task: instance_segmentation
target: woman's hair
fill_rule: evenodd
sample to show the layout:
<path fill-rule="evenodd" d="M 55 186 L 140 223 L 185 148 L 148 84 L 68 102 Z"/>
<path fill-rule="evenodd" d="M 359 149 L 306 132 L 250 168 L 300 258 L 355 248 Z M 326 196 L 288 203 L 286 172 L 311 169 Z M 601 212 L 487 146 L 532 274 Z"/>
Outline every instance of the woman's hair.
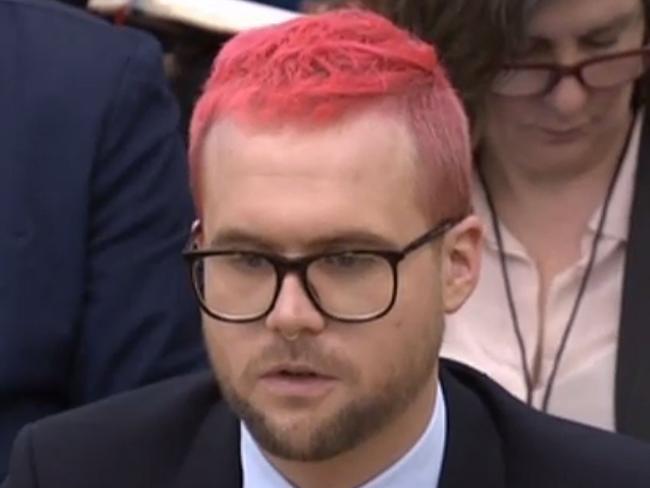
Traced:
<path fill-rule="evenodd" d="M 535 11 L 545 0 L 354 0 L 362 2 L 365 7 L 377 11 L 435 46 L 472 119 L 476 116 L 495 76 L 503 63 L 523 40 L 527 24 Z M 641 0 L 645 8 L 646 26 L 650 25 L 650 0 Z M 327 0 L 333 4 L 338 0 Z M 342 5 L 345 0 L 337 1 Z"/>
<path fill-rule="evenodd" d="M 475 115 L 475 111 L 483 98 L 511 43 L 518 37 L 509 25 L 517 25 L 510 20 L 518 16 L 514 9 L 528 0 L 363 0 L 364 6 L 380 13 L 436 47 L 454 85 L 457 89 L 471 116 Z"/>

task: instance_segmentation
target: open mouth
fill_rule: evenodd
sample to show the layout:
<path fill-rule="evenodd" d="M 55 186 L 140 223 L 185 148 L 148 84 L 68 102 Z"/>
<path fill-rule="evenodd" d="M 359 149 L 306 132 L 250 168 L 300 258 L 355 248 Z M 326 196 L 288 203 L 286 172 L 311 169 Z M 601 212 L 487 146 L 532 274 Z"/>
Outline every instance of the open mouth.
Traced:
<path fill-rule="evenodd" d="M 288 366 L 284 367 L 275 368 L 262 376 L 261 381 L 263 386 L 274 395 L 284 397 L 315 397 L 323 395 L 333 386 L 336 381 L 334 377 L 322 373 L 308 367 Z"/>
<path fill-rule="evenodd" d="M 314 370 L 302 368 L 280 368 L 270 372 L 263 376 L 268 377 L 274 377 L 297 380 L 322 379 L 332 379 L 332 377 L 320 373 Z"/>

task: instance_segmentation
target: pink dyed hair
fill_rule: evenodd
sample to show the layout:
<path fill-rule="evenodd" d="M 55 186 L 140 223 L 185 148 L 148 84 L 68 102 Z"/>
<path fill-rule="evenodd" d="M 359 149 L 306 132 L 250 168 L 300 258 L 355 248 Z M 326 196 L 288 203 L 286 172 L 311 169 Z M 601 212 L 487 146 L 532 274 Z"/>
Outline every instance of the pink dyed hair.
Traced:
<path fill-rule="evenodd" d="M 387 102 L 397 116 L 402 116 L 411 130 L 419 158 L 428 172 L 423 188 L 428 204 L 435 214 L 449 217 L 461 216 L 470 210 L 471 147 L 467 118 L 460 102 L 433 48 L 400 29 L 383 17 L 367 11 L 348 9 L 302 17 L 282 24 L 238 34 L 224 46 L 214 62 L 213 69 L 195 108 L 190 127 L 190 173 L 195 203 L 200 214 L 199 190 L 201 150 L 210 127 L 219 120 L 229 119 L 259 127 L 286 124 L 303 124 L 309 127 L 334 123 L 365 108 Z"/>

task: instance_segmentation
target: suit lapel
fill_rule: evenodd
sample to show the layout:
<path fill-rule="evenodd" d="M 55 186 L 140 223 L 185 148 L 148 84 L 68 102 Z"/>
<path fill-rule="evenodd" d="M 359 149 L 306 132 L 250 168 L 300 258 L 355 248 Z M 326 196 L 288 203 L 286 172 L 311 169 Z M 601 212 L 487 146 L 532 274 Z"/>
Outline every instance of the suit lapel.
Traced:
<path fill-rule="evenodd" d="M 441 362 L 441 379 L 447 409 L 447 439 L 439 488 L 462 488 L 478 486 L 482 488 L 505 488 L 504 460 L 502 456 L 503 448 L 493 420 L 485 406 L 474 392 L 464 386 L 447 371 Z"/>
<path fill-rule="evenodd" d="M 617 431 L 650 441 L 650 361 L 650 110 L 646 110 L 639 155 L 626 258 L 617 362 L 615 399 Z"/>
<path fill-rule="evenodd" d="M 243 484 L 240 454 L 240 429 L 238 420 L 223 401 L 219 401 L 213 408 L 198 432 L 195 440 L 179 471 L 179 475 L 172 486 L 176 488 L 241 488 Z"/>

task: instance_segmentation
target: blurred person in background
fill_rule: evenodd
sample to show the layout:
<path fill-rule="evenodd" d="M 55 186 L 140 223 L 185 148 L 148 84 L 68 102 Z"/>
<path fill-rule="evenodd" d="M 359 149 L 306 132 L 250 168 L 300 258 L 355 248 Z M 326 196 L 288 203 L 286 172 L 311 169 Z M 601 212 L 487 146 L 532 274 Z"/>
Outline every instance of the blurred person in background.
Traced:
<path fill-rule="evenodd" d="M 650 128 L 646 119 L 644 79 L 650 57 L 647 47 L 648 0 L 405 0 L 399 1 L 365 0 L 364 4 L 381 12 L 438 47 L 452 78 L 472 115 L 476 159 L 474 207 L 487 225 L 481 276 L 476 292 L 457 314 L 450 316 L 441 355 L 463 361 L 487 373 L 521 399 L 543 411 L 650 440 L 650 262 Z"/>
<path fill-rule="evenodd" d="M 231 0 L 224 2 L 217 0 L 205 0 L 187 3 L 183 0 L 153 0 L 145 2 L 137 2 L 105 0 L 91 0 L 77 3 L 87 4 L 90 11 L 118 23 L 145 30 L 154 35 L 161 43 L 165 51 L 165 70 L 181 110 L 181 125 L 183 133 L 187 134 L 190 115 L 201 88 L 209 72 L 214 56 L 224 42 L 237 32 L 241 30 L 274 23 L 300 15 L 294 11 L 298 2 L 294 0 L 275 1 Z M 74 0 L 60 0 L 65 2 Z"/>
<path fill-rule="evenodd" d="M 181 256 L 193 216 L 183 144 L 178 129 L 178 111 L 163 76 L 159 46 L 146 35 L 127 29 L 118 29 L 57 2 L 33 0 L 0 0 L 0 108 L 0 145 L 2 152 L 0 175 L 0 479 L 5 472 L 10 446 L 20 427 L 39 418 L 162 378 L 197 369 L 204 365 L 198 313 Z"/>

